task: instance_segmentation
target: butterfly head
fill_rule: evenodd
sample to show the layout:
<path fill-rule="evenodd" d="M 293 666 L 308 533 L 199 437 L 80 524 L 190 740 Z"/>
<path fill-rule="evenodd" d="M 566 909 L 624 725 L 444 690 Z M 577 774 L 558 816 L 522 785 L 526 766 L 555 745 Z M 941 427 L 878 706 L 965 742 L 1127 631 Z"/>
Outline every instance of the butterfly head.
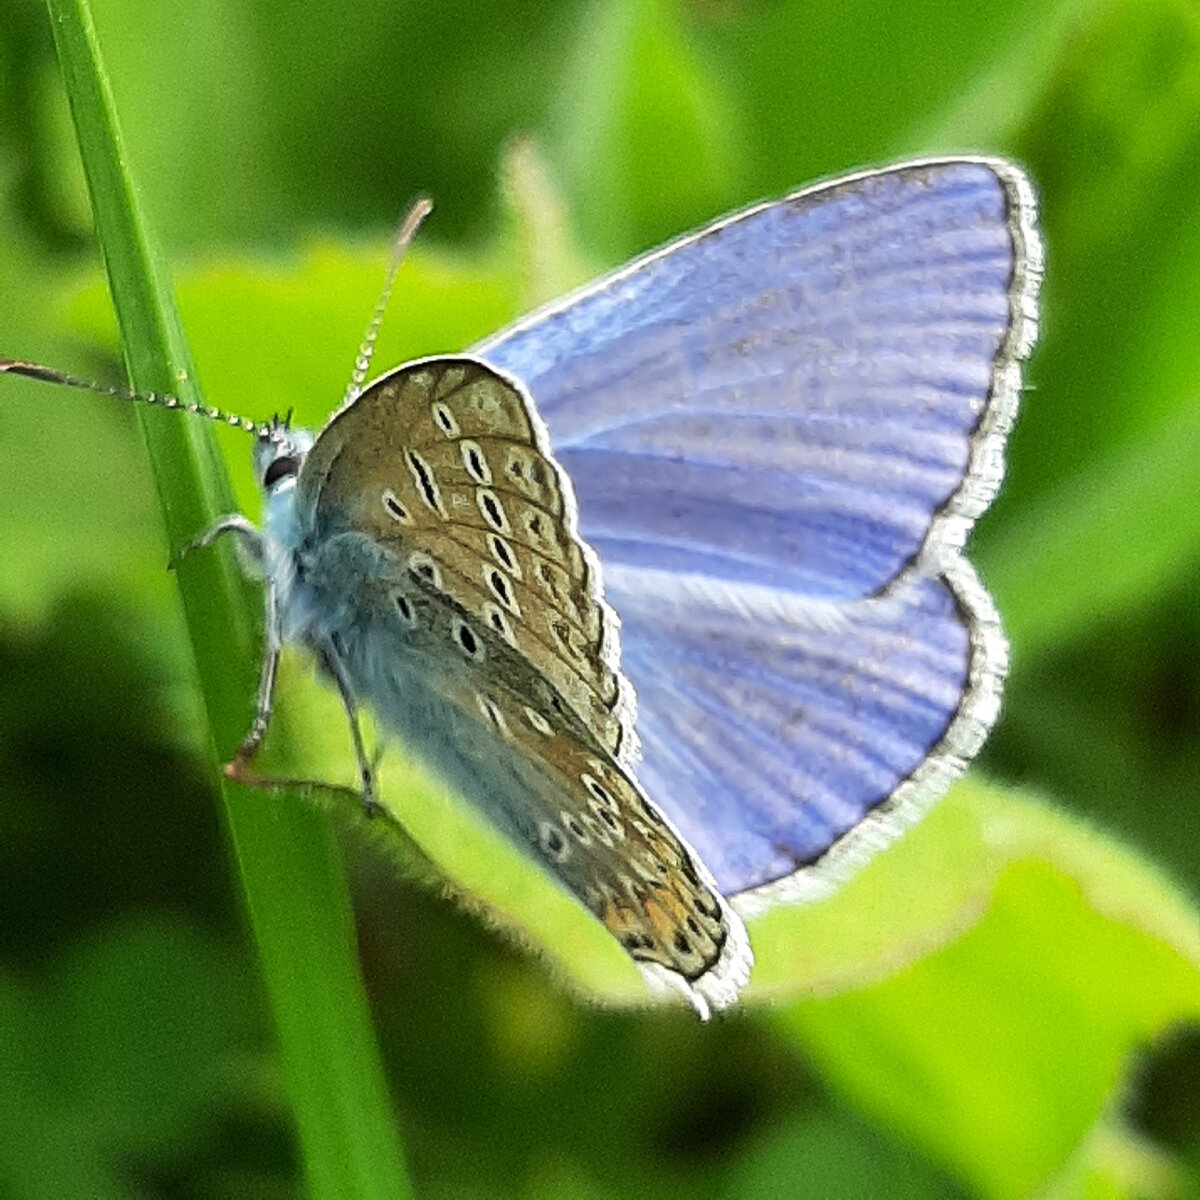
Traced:
<path fill-rule="evenodd" d="M 269 498 L 278 493 L 291 490 L 304 460 L 315 439 L 309 431 L 290 429 L 290 414 L 283 419 L 276 417 L 261 431 L 254 448 L 254 465 L 256 477 L 265 495 Z"/>
<path fill-rule="evenodd" d="M 263 519 L 266 532 L 275 543 L 291 545 L 297 534 L 295 507 L 295 490 L 300 469 L 315 440 L 313 434 L 306 430 L 291 429 L 287 418 L 276 418 L 260 430 L 254 446 L 253 459 L 255 475 L 263 494 Z"/>

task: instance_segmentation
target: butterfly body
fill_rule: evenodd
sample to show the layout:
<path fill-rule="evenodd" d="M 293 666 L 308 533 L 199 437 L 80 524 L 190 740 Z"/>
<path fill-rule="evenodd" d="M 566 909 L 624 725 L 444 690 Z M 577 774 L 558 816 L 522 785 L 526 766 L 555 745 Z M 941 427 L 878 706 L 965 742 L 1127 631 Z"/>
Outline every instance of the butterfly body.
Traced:
<path fill-rule="evenodd" d="M 267 730 L 278 650 L 289 638 L 309 646 L 340 688 L 370 804 L 374 787 L 355 712 L 366 701 L 380 721 L 601 919 L 653 981 L 677 987 L 702 1013 L 735 1000 L 753 962 L 741 915 L 825 893 L 917 820 L 979 749 L 997 715 L 1008 650 L 994 604 L 962 551 L 973 524 L 998 491 L 1025 358 L 1034 344 L 1042 260 L 1033 192 L 1021 169 L 999 158 L 963 157 L 908 162 L 819 184 L 716 222 L 523 319 L 464 355 L 412 362 L 361 388 L 388 288 L 376 308 L 346 403 L 315 437 L 156 397 L 127 395 L 231 422 L 257 434 L 256 465 L 266 498 L 265 534 L 233 515 L 206 534 L 239 533 L 265 567 L 268 629 L 255 721 L 229 770 L 240 778 Z M 0 359 L 0 370 L 87 386 L 37 365 Z M 396 244 L 404 246 L 429 206 L 416 205 Z"/>
<path fill-rule="evenodd" d="M 746 211 L 656 252 L 486 341 L 471 358 L 431 359 L 398 369 L 350 400 L 302 457 L 280 528 L 289 549 L 279 579 L 284 621 L 340 673 L 343 697 L 369 699 L 381 721 L 602 919 L 642 966 L 680 987 L 702 1011 L 735 997 L 753 961 L 738 912 L 822 894 L 916 819 L 978 749 L 997 714 L 1008 651 L 993 604 L 960 549 L 998 486 L 1024 358 L 1034 338 L 1040 256 L 1031 189 L 1018 169 L 998 159 L 950 159 L 864 172 Z"/>

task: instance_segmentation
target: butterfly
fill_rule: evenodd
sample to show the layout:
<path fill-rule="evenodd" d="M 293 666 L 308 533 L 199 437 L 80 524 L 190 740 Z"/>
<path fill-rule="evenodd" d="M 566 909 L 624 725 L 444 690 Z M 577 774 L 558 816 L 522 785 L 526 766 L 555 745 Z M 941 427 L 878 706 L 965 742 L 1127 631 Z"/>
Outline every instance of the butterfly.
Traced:
<path fill-rule="evenodd" d="M 265 568 L 266 644 L 254 724 L 228 771 L 246 780 L 270 718 L 276 663 L 285 641 L 307 645 L 339 690 L 349 716 L 367 808 L 375 805 L 373 773 L 357 723 L 359 704 L 551 874 L 608 928 L 655 986 L 680 991 L 702 1015 L 735 1002 L 754 962 L 743 919 L 774 904 L 821 896 L 920 816 L 977 751 L 996 717 L 1008 651 L 994 604 L 961 551 L 972 525 L 996 493 L 1020 389 L 1020 365 L 1034 344 L 1042 262 L 1033 191 L 1020 168 L 997 158 L 911 161 L 826 182 L 720 220 L 531 315 L 463 354 L 424 358 L 362 383 L 388 289 L 377 308 L 346 401 L 318 434 L 254 422 L 256 471 L 265 496 L 263 530 L 234 514 L 196 541 L 237 533 Z M 0 369 L 50 378 L 45 369 L 3 360 Z"/>

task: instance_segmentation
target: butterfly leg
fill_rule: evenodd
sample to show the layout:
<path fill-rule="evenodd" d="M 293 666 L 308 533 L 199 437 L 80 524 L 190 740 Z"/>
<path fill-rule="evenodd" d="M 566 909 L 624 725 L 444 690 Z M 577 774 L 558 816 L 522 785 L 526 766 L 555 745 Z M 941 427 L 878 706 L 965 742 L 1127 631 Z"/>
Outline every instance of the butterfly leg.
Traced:
<path fill-rule="evenodd" d="M 257 692 L 255 716 L 251 727 L 234 756 L 224 767 L 226 777 L 241 784 L 273 792 L 287 791 L 316 792 L 335 798 L 350 798 L 363 806 L 368 816 L 373 815 L 379 807 L 373 793 L 373 772 L 366 762 L 364 749 L 357 723 L 357 713 L 339 665 L 334 665 L 335 656 L 332 650 L 321 650 L 322 661 L 337 683 L 348 712 L 363 781 L 363 792 L 359 792 L 339 785 L 316 780 L 265 776 L 250 766 L 265 737 L 273 710 L 273 699 L 283 639 L 281 616 L 273 578 L 267 576 L 266 585 L 264 651 Z"/>
<path fill-rule="evenodd" d="M 227 533 L 236 533 L 253 564 L 261 569 L 265 560 L 265 538 L 261 531 L 241 514 L 230 514 L 173 552 L 169 558 L 168 569 L 175 570 L 185 557 L 194 551 L 209 547 L 221 536 Z"/>
<path fill-rule="evenodd" d="M 336 634 L 319 647 L 324 664 L 337 685 L 347 716 L 362 783 L 362 803 L 365 814 L 371 818 L 382 808 L 374 793 L 374 767 L 366 752 L 360 728 L 357 704 L 340 651 L 338 638 Z"/>
<path fill-rule="evenodd" d="M 264 647 L 253 722 L 232 760 L 225 765 L 224 772 L 228 778 L 246 785 L 276 790 L 292 787 L 316 787 L 336 793 L 346 791 L 338 786 L 311 781 L 276 779 L 263 776 L 249 766 L 264 740 L 273 709 L 273 697 L 283 639 L 282 622 L 274 580 L 268 571 L 265 581 L 266 593 Z M 367 817 L 375 815 L 381 807 L 374 794 L 374 765 L 367 755 L 360 730 L 357 706 L 335 638 L 318 647 L 324 665 L 336 683 L 348 718 L 362 784 L 361 802 Z M 261 567 L 265 565 L 266 543 L 263 533 L 241 514 L 230 514 L 172 554 L 169 565 L 172 570 L 190 553 L 209 546 L 226 533 L 237 533 L 252 562 Z"/>
<path fill-rule="evenodd" d="M 279 609 L 276 588 L 273 578 L 267 577 L 266 582 L 265 625 L 263 653 L 255 704 L 255 715 L 250 729 L 239 746 L 234 758 L 226 767 L 226 774 L 233 778 L 238 778 L 243 769 L 256 755 L 266 734 L 273 708 L 273 698 L 283 638 L 281 617 Z"/>
<path fill-rule="evenodd" d="M 255 716 L 251 727 L 225 771 L 228 777 L 249 783 L 245 767 L 255 756 L 265 736 L 271 715 L 277 668 L 282 646 L 282 626 L 274 580 L 268 575 L 266 582 L 265 628 L 263 656 L 255 705 Z M 237 534 L 251 561 L 260 568 L 264 566 L 266 549 L 263 533 L 241 514 L 230 514 L 178 549 L 170 556 L 169 569 L 175 569 L 188 554 L 211 545 L 225 533 Z"/>
<path fill-rule="evenodd" d="M 224 774 L 238 783 L 273 791 L 315 789 L 337 795 L 346 793 L 350 790 L 337 785 L 310 780 L 286 779 L 263 776 L 250 765 L 257 754 L 265 737 L 273 710 L 273 699 L 283 641 L 282 621 L 274 579 L 269 574 L 265 581 L 266 592 L 264 646 L 253 722 L 232 760 L 225 765 Z M 357 707 L 336 642 L 332 640 L 318 647 L 322 663 L 337 685 L 348 717 L 362 784 L 362 793 L 351 793 L 360 800 L 365 813 L 369 818 L 381 809 L 374 793 L 374 768 L 366 753 L 359 725 Z M 208 543 L 226 529 L 213 528 L 188 549 Z M 245 533 L 244 527 L 232 519 L 223 527 Z M 260 538 L 259 532 L 250 526 L 251 533 Z"/>

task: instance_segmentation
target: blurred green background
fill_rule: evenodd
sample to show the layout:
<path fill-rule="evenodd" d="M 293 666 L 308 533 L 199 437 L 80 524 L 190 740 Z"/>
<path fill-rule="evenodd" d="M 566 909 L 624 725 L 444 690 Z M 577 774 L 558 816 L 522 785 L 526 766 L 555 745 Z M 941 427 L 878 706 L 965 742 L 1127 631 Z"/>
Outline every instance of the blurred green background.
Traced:
<path fill-rule="evenodd" d="M 703 1027 L 681 1013 L 589 1004 L 581 995 L 629 998 L 584 925 L 542 917 L 539 884 L 419 782 L 400 784 L 422 843 L 492 909 L 488 920 L 400 877 L 386 856 L 348 836 L 364 969 L 415 1192 L 422 1197 L 1200 1196 L 1200 495 L 1200 9 L 1168 0 L 978 0 L 968 3 L 741 0 L 466 3 L 97 0 L 95 16 L 135 177 L 172 269 L 208 399 L 259 418 L 289 407 L 316 426 L 341 396 L 400 210 L 420 190 L 438 204 L 400 281 L 376 362 L 462 347 L 540 299 L 716 215 L 823 175 L 916 153 L 1005 152 L 1027 165 L 1040 191 L 1048 253 L 1042 329 L 1002 496 L 973 539 L 972 556 L 997 597 L 1014 645 L 1004 716 L 980 762 L 928 819 L 832 902 L 752 925 L 761 966 L 746 1010 Z M 0 1197 L 291 1196 L 305 1193 L 286 1091 L 211 773 L 211 752 L 151 481 L 130 412 L 115 404 L 5 378 L 0 403 Z M 0 350 L 112 381 L 121 376 L 81 172 L 45 12 L 34 0 L 4 0 L 0 15 Z M 255 513 L 243 442 L 225 439 L 239 500 Z M 314 691 L 301 667 L 284 684 L 299 696 Z"/>

